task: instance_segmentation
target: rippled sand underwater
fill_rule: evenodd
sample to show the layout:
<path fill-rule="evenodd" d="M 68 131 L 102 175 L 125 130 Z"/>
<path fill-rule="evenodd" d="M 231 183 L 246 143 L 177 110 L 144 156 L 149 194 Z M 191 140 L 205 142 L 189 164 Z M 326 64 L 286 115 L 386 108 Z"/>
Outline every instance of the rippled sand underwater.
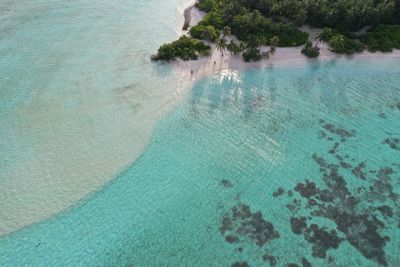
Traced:
<path fill-rule="evenodd" d="M 22 265 L 155 266 L 398 266 L 400 262 L 399 252 L 400 212 L 399 204 L 400 184 L 400 62 L 393 60 L 344 59 L 335 61 L 272 67 L 237 72 L 227 71 L 197 82 L 183 103 L 159 122 L 150 144 L 140 158 L 107 186 L 77 206 L 51 219 L 6 236 L 0 239 L 0 266 Z"/>
<path fill-rule="evenodd" d="M 81 0 L 77 1 L 55 0 L 1 0 L 0 6 L 0 236 L 48 218 L 66 209 L 100 188 L 116 176 L 140 155 L 150 138 L 155 124 L 164 113 L 178 101 L 185 86 L 180 77 L 169 65 L 155 65 L 150 60 L 150 55 L 154 53 L 160 44 L 174 39 L 180 34 L 183 19 L 180 15 L 187 4 L 188 0 L 150 0 L 146 1 L 138 0 Z"/>

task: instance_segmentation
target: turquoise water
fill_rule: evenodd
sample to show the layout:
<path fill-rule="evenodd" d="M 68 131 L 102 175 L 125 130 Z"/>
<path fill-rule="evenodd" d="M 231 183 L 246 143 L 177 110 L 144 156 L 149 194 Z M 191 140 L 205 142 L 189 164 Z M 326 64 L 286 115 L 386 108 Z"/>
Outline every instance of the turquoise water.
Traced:
<path fill-rule="evenodd" d="M 0 238 L 0 265 L 117 266 L 230 266 L 235 263 L 246 263 L 250 266 L 272 265 L 285 266 L 290 263 L 306 266 L 308 262 L 315 266 L 399 266 L 400 211 L 398 198 L 400 193 L 400 96 L 399 92 L 400 64 L 398 60 L 354 59 L 254 69 L 241 72 L 227 71 L 197 82 L 185 100 L 159 122 L 150 143 L 140 158 L 115 179 L 93 195 L 74 207 L 50 219 Z"/>
<path fill-rule="evenodd" d="M 156 123 L 162 114 L 176 103 L 185 87 L 179 73 L 174 72 L 170 65 L 154 65 L 149 59 L 161 43 L 176 39 L 180 33 L 183 22 L 182 12 L 190 0 L 144 0 L 75 0 L 71 1 L 57 0 L 0 0 L 0 236 L 12 232 L 20 228 L 42 220 L 62 211 L 103 186 L 138 157 L 148 142 Z"/>

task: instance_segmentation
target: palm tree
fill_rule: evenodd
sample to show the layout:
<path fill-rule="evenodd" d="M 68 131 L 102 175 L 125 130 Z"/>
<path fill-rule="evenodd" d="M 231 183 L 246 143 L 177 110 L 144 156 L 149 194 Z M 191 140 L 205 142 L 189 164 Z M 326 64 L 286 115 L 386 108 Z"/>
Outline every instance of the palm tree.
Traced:
<path fill-rule="evenodd" d="M 279 37 L 275 36 L 274 36 L 270 39 L 269 43 L 270 49 L 269 51 L 271 55 L 274 55 L 276 51 L 276 49 L 279 44 Z"/>
<path fill-rule="evenodd" d="M 330 28 L 324 28 L 324 29 L 316 34 L 316 41 L 315 48 L 318 48 L 318 44 L 322 42 L 329 42 L 330 39 L 332 35 L 332 29 Z"/>
<path fill-rule="evenodd" d="M 223 57 L 223 52 L 227 46 L 227 44 L 226 40 L 222 37 L 223 38 L 219 38 L 216 43 L 216 46 L 217 50 L 221 51 Z"/>
<path fill-rule="evenodd" d="M 275 17 L 280 11 L 281 7 L 279 3 L 275 2 L 274 2 L 270 8 L 270 13 L 272 13 L 272 17 L 273 16 Z"/>
<path fill-rule="evenodd" d="M 340 34 L 336 34 L 330 39 L 329 44 L 331 48 L 335 51 L 336 51 L 340 50 L 344 48 L 346 43 L 346 39 L 345 39 L 344 35 Z"/>
<path fill-rule="evenodd" d="M 254 30 L 255 29 L 257 28 L 262 19 L 262 15 L 261 14 L 258 10 L 254 10 L 250 15 L 248 19 L 249 19 L 248 22 L 249 27 Z"/>
<path fill-rule="evenodd" d="M 205 26 L 202 34 L 202 38 L 203 40 L 212 41 L 212 34 L 208 28 L 206 27 Z"/>
<path fill-rule="evenodd" d="M 253 35 L 250 35 L 246 44 L 246 48 L 256 49 L 260 49 L 261 46 L 265 43 L 265 39 L 261 37 Z"/>
<path fill-rule="evenodd" d="M 238 44 L 233 40 L 232 39 L 228 45 L 227 43 L 227 50 L 232 54 L 238 54 L 242 51 L 240 45 Z"/>
<path fill-rule="evenodd" d="M 223 38 L 227 36 L 231 35 L 231 28 L 229 26 L 225 26 L 222 31 L 223 35 L 222 33 Z"/>
<path fill-rule="evenodd" d="M 376 13 L 376 17 L 377 23 L 381 22 L 382 18 L 383 19 L 394 11 L 395 7 L 395 2 L 389 1 L 384 1 L 383 3 L 379 3 L 376 7 L 375 9 Z"/>
<path fill-rule="evenodd" d="M 304 8 L 300 8 L 297 12 L 295 16 L 294 14 L 294 21 L 296 25 L 300 26 L 304 24 L 307 19 L 307 10 Z"/>
<path fill-rule="evenodd" d="M 240 42 L 239 45 L 240 52 L 241 51 L 243 51 L 247 49 L 248 48 L 248 44 L 244 42 Z"/>

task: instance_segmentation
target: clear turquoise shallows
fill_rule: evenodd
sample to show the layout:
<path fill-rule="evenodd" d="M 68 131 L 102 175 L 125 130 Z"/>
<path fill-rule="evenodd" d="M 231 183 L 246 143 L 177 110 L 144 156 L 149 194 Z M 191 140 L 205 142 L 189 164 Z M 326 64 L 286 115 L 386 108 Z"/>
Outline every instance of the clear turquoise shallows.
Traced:
<path fill-rule="evenodd" d="M 53 218 L 29 227 L 0 239 L 0 262 L 2 266 L 31 264 L 35 265 L 142 266 L 225 266 L 246 262 L 252 267 L 276 261 L 279 267 L 291 263 L 309 262 L 316 266 L 395 266 L 399 263 L 398 248 L 400 150 L 400 96 L 399 92 L 400 64 L 397 60 L 344 59 L 335 61 L 253 69 L 241 72 L 227 71 L 197 82 L 185 100 L 159 122 L 151 142 L 140 158 L 109 184 L 76 206 Z"/>

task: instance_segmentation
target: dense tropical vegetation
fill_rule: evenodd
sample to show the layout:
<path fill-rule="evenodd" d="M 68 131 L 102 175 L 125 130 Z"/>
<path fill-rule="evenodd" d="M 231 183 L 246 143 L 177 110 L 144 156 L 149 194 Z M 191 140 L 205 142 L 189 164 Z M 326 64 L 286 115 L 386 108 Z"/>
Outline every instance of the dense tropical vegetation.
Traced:
<path fill-rule="evenodd" d="M 379 25 L 371 30 L 363 36 L 361 37 L 361 41 L 367 46 L 368 50 L 372 52 L 379 51 L 386 52 L 390 52 L 394 49 L 400 49 L 400 26 L 396 25 Z"/>
<path fill-rule="evenodd" d="M 233 54 L 241 53 L 246 61 L 257 60 L 272 54 L 277 46 L 283 47 L 305 45 L 302 52 L 306 55 L 313 57 L 318 56 L 319 44 L 326 43 L 331 51 L 349 54 L 365 50 L 389 52 L 394 48 L 400 48 L 400 0 L 199 0 L 195 6 L 206 13 L 204 19 L 189 30 L 191 37 L 198 39 L 216 43 L 216 47 L 223 52 L 226 48 Z M 305 24 L 323 29 L 317 36 L 315 45 L 309 42 L 309 35 L 298 28 Z M 266 54 L 261 48 L 270 46 L 270 50 Z M 370 28 L 367 32 L 359 31 L 366 27 Z M 230 38 L 231 34 L 237 38 Z M 165 50 L 165 44 L 161 48 Z M 190 56 L 181 58 L 193 58 Z"/>
<path fill-rule="evenodd" d="M 156 55 L 152 56 L 152 60 L 161 60 L 168 61 L 173 60 L 178 58 L 184 60 L 196 60 L 200 56 L 205 56 L 209 55 L 211 51 L 211 47 L 203 42 L 187 36 L 181 36 L 178 40 L 171 43 L 162 45 L 158 50 L 158 52 Z"/>

